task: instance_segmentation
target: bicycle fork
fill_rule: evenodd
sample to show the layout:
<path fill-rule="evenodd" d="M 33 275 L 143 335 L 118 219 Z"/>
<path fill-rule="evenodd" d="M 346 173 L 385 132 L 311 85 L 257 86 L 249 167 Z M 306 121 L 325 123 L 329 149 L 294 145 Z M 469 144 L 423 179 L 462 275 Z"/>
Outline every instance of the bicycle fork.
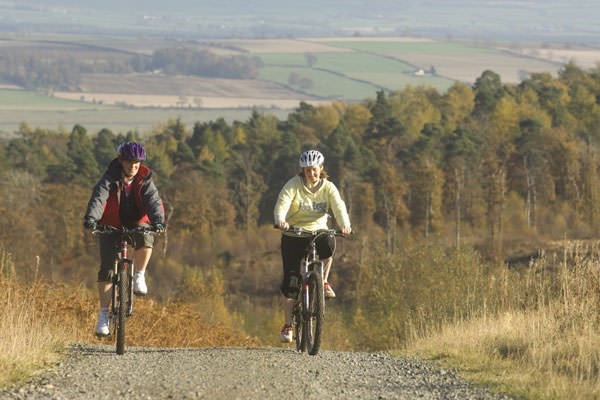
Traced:
<path fill-rule="evenodd" d="M 133 279 L 134 269 L 133 260 L 128 258 L 128 250 L 126 242 L 121 242 L 121 247 L 118 259 L 115 260 L 113 269 L 112 306 L 112 314 L 117 315 L 117 305 L 123 300 L 126 304 L 126 315 L 131 317 L 133 308 Z M 129 268 L 125 275 L 128 280 L 128 288 L 127 299 L 119 299 L 117 288 L 119 284 L 120 275 L 119 272 L 124 268 Z"/>
<path fill-rule="evenodd" d="M 313 261 L 309 263 L 303 260 L 302 271 L 303 278 L 302 281 L 302 288 L 303 308 L 306 312 L 308 314 L 310 309 L 311 294 L 309 288 L 309 277 L 311 273 L 316 272 L 322 277 L 323 275 L 324 264 L 320 261 Z M 321 289 L 315 294 L 318 295 L 324 296 L 323 288 L 318 288 Z M 304 315 L 305 318 L 310 318 L 311 315 Z M 324 305 L 324 302 L 321 303 Z"/>

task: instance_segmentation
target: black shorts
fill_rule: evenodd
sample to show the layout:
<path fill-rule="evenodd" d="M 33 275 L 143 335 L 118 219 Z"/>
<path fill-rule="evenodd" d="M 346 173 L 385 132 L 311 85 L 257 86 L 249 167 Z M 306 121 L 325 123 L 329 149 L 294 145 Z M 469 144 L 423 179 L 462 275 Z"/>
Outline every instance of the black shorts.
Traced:
<path fill-rule="evenodd" d="M 300 281 L 300 265 L 310 242 L 311 238 L 282 235 L 281 242 L 281 250 L 283 265 L 283 277 L 280 289 L 282 294 L 287 298 L 297 298 Z M 316 247 L 317 253 L 320 259 L 326 259 L 333 256 L 335 252 L 336 243 L 334 235 L 321 235 L 316 242 Z"/>
<path fill-rule="evenodd" d="M 117 232 L 109 235 L 100 235 L 98 238 L 98 242 L 100 254 L 100 268 L 98 272 L 98 282 L 110 282 L 112 278 L 114 266 L 115 254 L 120 245 L 120 233 Z M 145 234 L 136 232 L 130 235 L 133 240 L 131 247 L 137 250 L 144 247 L 153 248 L 155 235 L 149 233 Z"/>

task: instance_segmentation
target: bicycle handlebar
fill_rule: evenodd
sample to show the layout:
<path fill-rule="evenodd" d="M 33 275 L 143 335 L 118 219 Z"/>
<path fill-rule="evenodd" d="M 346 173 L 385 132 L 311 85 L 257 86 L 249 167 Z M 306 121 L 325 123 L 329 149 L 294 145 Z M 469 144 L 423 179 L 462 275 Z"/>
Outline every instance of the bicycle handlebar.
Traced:
<path fill-rule="evenodd" d="M 290 232 L 296 235 L 300 236 L 309 237 L 316 236 L 320 234 L 327 233 L 340 237 L 345 237 L 350 236 L 343 234 L 340 230 L 332 229 L 321 229 L 313 231 L 305 229 L 306 228 L 290 226 L 287 230 L 283 230 L 279 226 L 274 223 L 273 228 L 281 230 L 284 232 Z"/>
<path fill-rule="evenodd" d="M 133 228 L 121 227 L 116 227 L 108 225 L 101 225 L 91 231 L 93 235 L 102 234 L 123 233 L 121 234 L 140 233 L 144 234 L 148 233 L 156 235 L 161 233 L 149 227 L 138 226 Z"/>

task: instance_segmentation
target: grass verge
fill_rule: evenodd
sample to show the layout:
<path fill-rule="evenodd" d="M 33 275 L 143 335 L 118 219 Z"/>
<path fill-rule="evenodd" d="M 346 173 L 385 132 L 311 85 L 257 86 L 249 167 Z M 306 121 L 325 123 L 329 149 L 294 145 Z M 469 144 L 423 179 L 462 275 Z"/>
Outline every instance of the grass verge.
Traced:
<path fill-rule="evenodd" d="M 115 343 L 112 339 L 95 339 L 94 332 L 97 309 L 96 296 L 86 289 L 78 286 L 38 281 L 28 284 L 20 282 L 15 278 L 7 278 L 0 273 L 0 292 L 4 293 L 0 301 L 0 387 L 5 387 L 25 380 L 44 367 L 57 361 L 68 344 L 79 342 Z M 256 339 L 248 336 L 236 329 L 237 323 L 232 317 L 222 321 L 198 311 L 197 305 L 172 302 L 161 304 L 151 300 L 139 300 L 135 302 L 134 312 L 127 325 L 127 346 L 188 347 L 247 346 L 256 345 Z M 207 298 L 202 302 L 213 307 L 218 300 Z"/>
<path fill-rule="evenodd" d="M 446 323 L 436 332 L 428 334 L 416 334 L 402 353 L 429 359 L 456 370 L 471 381 L 518 398 L 531 399 L 598 399 L 600 391 L 600 329 L 599 319 L 600 297 L 600 261 L 597 248 L 568 250 L 574 263 L 563 263 L 558 268 L 552 260 L 543 260 L 526 273 L 523 295 L 529 296 L 529 301 L 523 301 L 521 305 L 494 315 L 482 313 Z"/>

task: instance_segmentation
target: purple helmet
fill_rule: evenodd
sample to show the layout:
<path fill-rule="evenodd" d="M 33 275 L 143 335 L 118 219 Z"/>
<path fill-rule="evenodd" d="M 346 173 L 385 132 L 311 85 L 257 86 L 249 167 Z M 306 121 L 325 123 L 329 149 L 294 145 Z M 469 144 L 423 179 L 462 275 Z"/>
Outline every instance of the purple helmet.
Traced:
<path fill-rule="evenodd" d="M 144 147 L 140 143 L 132 142 L 125 142 L 118 146 L 118 153 L 120 158 L 125 160 L 136 161 L 141 161 L 146 159 L 146 153 Z"/>

